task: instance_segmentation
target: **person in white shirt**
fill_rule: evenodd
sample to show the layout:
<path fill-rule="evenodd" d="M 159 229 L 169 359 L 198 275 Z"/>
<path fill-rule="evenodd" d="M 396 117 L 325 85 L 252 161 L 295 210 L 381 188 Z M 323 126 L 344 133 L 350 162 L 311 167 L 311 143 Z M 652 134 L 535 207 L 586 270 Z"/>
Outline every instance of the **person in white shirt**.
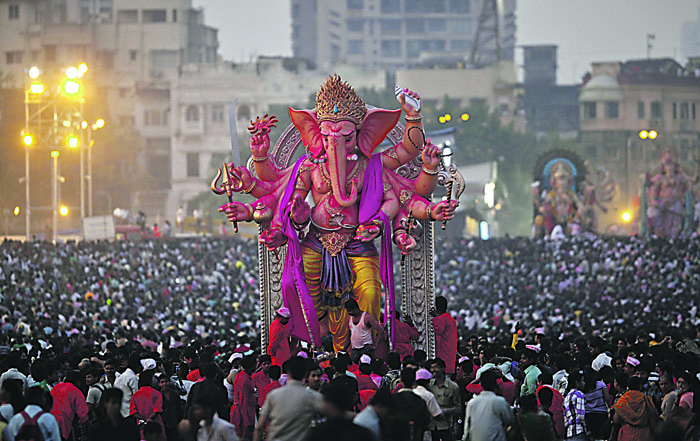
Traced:
<path fill-rule="evenodd" d="M 38 386 L 33 386 L 27 392 L 27 404 L 24 410 L 12 417 L 3 433 L 3 440 L 8 441 L 14 441 L 21 428 L 24 424 L 26 420 L 25 414 L 30 418 L 34 418 L 38 413 L 43 412 L 36 420 L 37 425 L 42 434 L 45 441 L 61 441 L 61 436 L 58 424 L 54 416 L 50 413 L 49 394 Z"/>

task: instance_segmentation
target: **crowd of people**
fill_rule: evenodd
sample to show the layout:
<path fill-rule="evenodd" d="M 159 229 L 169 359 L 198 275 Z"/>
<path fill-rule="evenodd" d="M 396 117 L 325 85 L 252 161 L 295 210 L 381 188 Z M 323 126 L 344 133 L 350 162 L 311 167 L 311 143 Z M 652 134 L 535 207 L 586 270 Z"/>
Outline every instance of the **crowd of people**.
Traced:
<path fill-rule="evenodd" d="M 379 440 L 584 439 L 698 439 L 696 416 L 700 409 L 694 402 L 700 368 L 696 292 L 700 292 L 699 243 L 697 239 L 649 240 L 630 238 L 581 237 L 560 241 L 509 238 L 486 241 L 445 242 L 436 248 L 436 292 L 442 296 L 433 322 L 438 336 L 436 359 L 410 345 L 416 333 L 406 332 L 408 343 L 382 357 L 371 351 L 330 352 L 291 343 L 288 354 L 261 354 L 256 244 L 244 238 L 204 238 L 52 244 L 44 242 L 4 242 L 0 247 L 0 400 L 0 421 L 5 439 L 24 439 L 34 422 L 45 439 L 268 440 L 366 437 Z M 460 338 L 441 340 L 442 317 L 453 318 Z"/>

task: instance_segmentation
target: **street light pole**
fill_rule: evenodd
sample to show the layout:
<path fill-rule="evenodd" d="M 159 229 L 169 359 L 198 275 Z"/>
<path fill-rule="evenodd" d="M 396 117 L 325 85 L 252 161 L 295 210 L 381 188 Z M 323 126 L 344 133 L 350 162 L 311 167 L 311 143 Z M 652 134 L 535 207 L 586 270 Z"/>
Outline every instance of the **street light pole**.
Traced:
<path fill-rule="evenodd" d="M 52 242 L 56 245 L 57 239 L 58 217 L 58 161 L 59 153 L 56 149 L 50 153 L 53 159 L 52 176 L 52 213 L 53 219 L 52 238 Z"/>
<path fill-rule="evenodd" d="M 92 129 L 90 126 L 88 129 L 88 143 L 87 147 L 88 153 L 88 173 L 87 177 L 88 183 L 88 215 L 93 217 L 93 191 L 92 168 Z"/>
<path fill-rule="evenodd" d="M 30 218 L 31 214 L 30 195 L 30 184 L 29 161 L 29 146 L 25 146 L 25 241 L 29 243 L 30 237 Z"/>

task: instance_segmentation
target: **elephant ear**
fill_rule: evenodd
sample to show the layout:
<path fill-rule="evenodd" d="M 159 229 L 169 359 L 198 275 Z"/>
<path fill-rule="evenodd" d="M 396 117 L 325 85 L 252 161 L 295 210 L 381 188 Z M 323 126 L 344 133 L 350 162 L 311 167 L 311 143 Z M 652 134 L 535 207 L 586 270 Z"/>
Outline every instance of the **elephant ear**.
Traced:
<path fill-rule="evenodd" d="M 292 123 L 300 132 L 303 144 L 307 147 L 311 154 L 317 157 L 323 152 L 323 144 L 320 132 L 319 124 L 314 111 L 310 110 L 296 110 L 290 107 L 289 106 L 289 111 Z"/>
<path fill-rule="evenodd" d="M 383 141 L 386 136 L 394 127 L 400 118 L 401 110 L 369 109 L 363 121 L 358 137 L 358 145 L 365 156 L 370 157 L 378 145 Z"/>

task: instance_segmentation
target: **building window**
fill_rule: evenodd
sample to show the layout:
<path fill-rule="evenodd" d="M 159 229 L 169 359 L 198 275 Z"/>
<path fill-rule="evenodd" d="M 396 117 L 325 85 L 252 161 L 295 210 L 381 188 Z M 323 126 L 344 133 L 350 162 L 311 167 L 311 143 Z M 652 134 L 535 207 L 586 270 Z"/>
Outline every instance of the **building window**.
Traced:
<path fill-rule="evenodd" d="M 405 8 L 407 13 L 438 13 L 446 12 L 446 0 L 417 1 L 409 0 L 405 2 Z"/>
<path fill-rule="evenodd" d="M 56 60 L 56 46 L 54 45 L 45 45 L 44 48 L 44 58 L 46 62 L 55 62 Z"/>
<path fill-rule="evenodd" d="M 138 23 L 138 11 L 134 9 L 135 10 L 117 10 L 117 23 Z"/>
<path fill-rule="evenodd" d="M 583 102 L 583 114 L 584 118 L 589 119 L 594 119 L 597 117 L 596 110 L 596 102 Z"/>
<path fill-rule="evenodd" d="M 417 33 L 425 33 L 425 19 L 419 19 L 413 18 L 415 19 L 406 19 L 406 29 L 407 33 L 414 35 Z"/>
<path fill-rule="evenodd" d="M 19 19 L 20 9 L 20 8 L 18 4 L 12 4 L 10 5 L 9 6 L 9 18 L 10 20 L 14 20 Z"/>
<path fill-rule="evenodd" d="M 186 159 L 186 163 L 187 177 L 199 177 L 199 154 L 195 153 L 187 153 Z"/>
<path fill-rule="evenodd" d="M 457 13 L 470 13 L 470 6 L 471 0 L 449 0 L 449 11 Z"/>
<path fill-rule="evenodd" d="M 162 112 L 159 110 L 144 110 L 144 126 L 160 126 L 165 124 L 162 117 Z"/>
<path fill-rule="evenodd" d="M 675 120 L 677 119 L 677 103 L 675 102 L 673 103 L 672 104 L 672 119 Z"/>
<path fill-rule="evenodd" d="M 347 47 L 347 53 L 353 55 L 360 55 L 364 53 L 364 49 L 363 40 L 348 40 Z"/>
<path fill-rule="evenodd" d="M 380 33 L 383 35 L 399 35 L 401 32 L 401 20 L 395 19 L 381 19 L 380 22 Z"/>
<path fill-rule="evenodd" d="M 380 9 L 382 13 L 400 13 L 401 11 L 400 0 L 381 0 Z"/>
<path fill-rule="evenodd" d="M 381 55 L 384 57 L 394 58 L 401 57 L 401 40 L 382 40 L 381 45 Z"/>
<path fill-rule="evenodd" d="M 177 14 L 177 9 L 173 9 L 172 12 L 172 20 L 173 22 L 177 22 L 178 17 Z"/>
<path fill-rule="evenodd" d="M 610 102 L 606 102 L 605 109 L 605 114 L 606 118 L 618 118 L 619 116 L 619 103 L 616 101 L 608 101 Z"/>
<path fill-rule="evenodd" d="M 690 110 L 689 112 L 690 107 L 688 102 L 681 102 L 679 108 L 679 115 L 681 120 L 688 120 L 690 115 Z"/>
<path fill-rule="evenodd" d="M 198 122 L 200 118 L 199 115 L 199 108 L 193 105 L 191 105 L 186 108 L 185 119 L 186 122 L 191 123 Z"/>
<path fill-rule="evenodd" d="M 451 40 L 450 45 L 452 51 L 466 51 L 470 49 L 472 44 L 473 43 L 469 40 Z"/>
<path fill-rule="evenodd" d="M 225 115 L 224 106 L 222 105 L 212 105 L 211 110 L 211 121 L 219 124 L 224 122 L 225 120 Z"/>
<path fill-rule="evenodd" d="M 610 145 L 605 147 L 604 149 L 606 158 L 611 159 L 616 159 L 618 156 L 618 147 L 615 145 Z"/>
<path fill-rule="evenodd" d="M 471 24 L 470 20 L 467 18 L 455 18 L 453 19 L 448 19 L 447 24 L 447 29 L 450 34 L 457 35 L 467 36 L 470 34 Z"/>
<path fill-rule="evenodd" d="M 347 9 L 352 10 L 362 10 L 363 8 L 363 0 L 346 0 Z"/>
<path fill-rule="evenodd" d="M 348 31 L 351 32 L 362 32 L 364 29 L 364 19 L 350 19 L 346 20 L 346 26 Z"/>
<path fill-rule="evenodd" d="M 137 50 L 129 50 L 129 60 L 131 61 L 135 61 L 137 57 Z"/>
<path fill-rule="evenodd" d="M 696 120 L 696 105 L 697 104 L 693 103 L 691 105 L 691 114 L 692 120 Z"/>
<path fill-rule="evenodd" d="M 650 114 L 651 118 L 662 118 L 662 110 L 661 103 L 656 101 L 650 103 Z"/>
<path fill-rule="evenodd" d="M 7 52 L 6 53 L 6 64 L 21 64 L 23 61 L 23 52 L 21 51 L 9 51 Z"/>
<path fill-rule="evenodd" d="M 639 102 L 638 103 L 638 118 L 640 118 L 640 119 L 645 117 L 645 103 L 641 101 Z"/>
<path fill-rule="evenodd" d="M 443 33 L 446 31 L 447 26 L 447 22 L 445 19 L 437 18 L 432 18 L 427 20 L 428 26 L 428 32 Z"/>
<path fill-rule="evenodd" d="M 148 23 L 167 22 L 167 15 L 165 9 L 156 9 L 152 10 L 142 10 L 142 20 L 144 23 Z"/>

